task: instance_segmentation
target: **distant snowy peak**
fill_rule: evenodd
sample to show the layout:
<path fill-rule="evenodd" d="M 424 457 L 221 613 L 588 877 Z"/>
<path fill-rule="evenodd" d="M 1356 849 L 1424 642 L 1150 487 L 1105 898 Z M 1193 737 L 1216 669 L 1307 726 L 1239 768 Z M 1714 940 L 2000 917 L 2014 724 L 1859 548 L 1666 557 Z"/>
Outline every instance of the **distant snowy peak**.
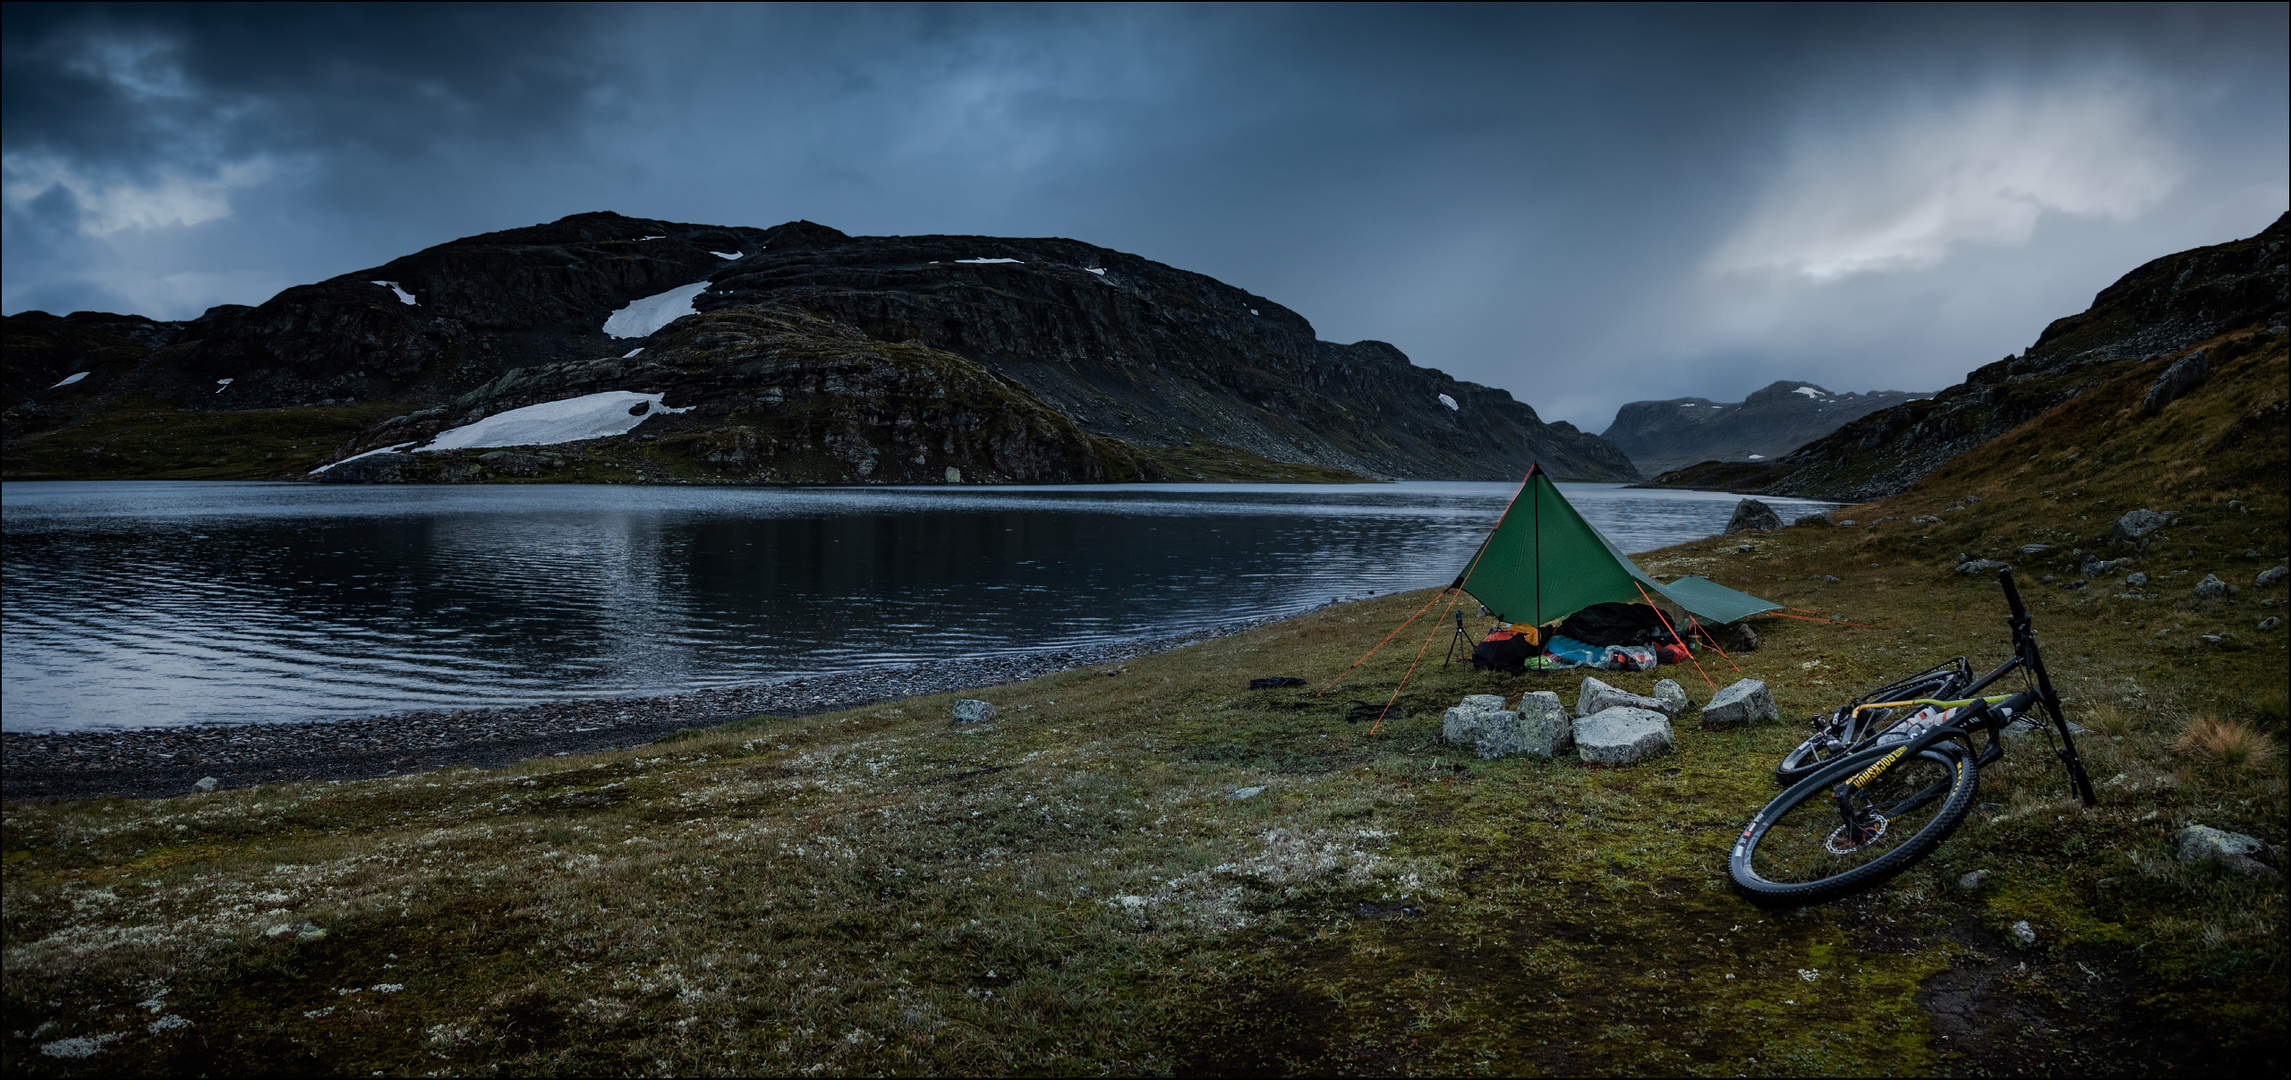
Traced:
<path fill-rule="evenodd" d="M 701 281 L 630 302 L 614 312 L 604 323 L 603 330 L 610 338 L 635 339 L 648 337 L 675 320 L 687 315 L 698 314 L 692 302 L 709 288 L 711 282 Z"/>
<path fill-rule="evenodd" d="M 401 288 L 399 283 L 395 281 L 373 280 L 371 284 L 390 289 L 403 305 L 417 305 L 418 301 L 414 295 Z"/>
<path fill-rule="evenodd" d="M 1809 385 L 1795 388 L 1792 392 L 1811 398 L 1820 398 L 1830 396 L 1826 391 Z"/>

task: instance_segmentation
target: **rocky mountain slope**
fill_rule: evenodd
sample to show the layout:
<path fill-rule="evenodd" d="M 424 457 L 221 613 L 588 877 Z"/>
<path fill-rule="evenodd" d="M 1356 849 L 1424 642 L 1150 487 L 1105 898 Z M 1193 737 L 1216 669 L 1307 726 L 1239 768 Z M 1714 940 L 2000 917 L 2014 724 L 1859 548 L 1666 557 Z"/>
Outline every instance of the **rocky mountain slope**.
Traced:
<path fill-rule="evenodd" d="M 2086 311 L 2051 322 L 2028 350 L 1972 371 L 1964 381 L 1933 396 L 1867 415 L 1793 452 L 1755 475 L 1739 466 L 1682 469 L 1655 482 L 1857 502 L 1896 494 L 1963 453 L 2132 371 L 2157 380 L 2204 341 L 2247 327 L 2283 328 L 2291 292 L 2291 214 L 2286 214 L 2254 237 L 2165 256 L 2135 269 L 2099 293 Z"/>
<path fill-rule="evenodd" d="M 1721 403 L 1695 397 L 1625 403 L 1602 437 L 1622 448 L 1641 470 L 1651 474 L 1702 461 L 1741 461 L 1778 457 L 1871 412 L 1932 395 L 1923 393 L 1894 391 L 1836 394 L 1808 382 L 1779 381 L 1751 394 L 1743 402 Z"/>
<path fill-rule="evenodd" d="M 1301 315 L 1207 277 L 1077 241 L 953 236 L 856 238 L 806 221 L 759 229 L 680 224 L 601 213 L 450 242 L 371 269 L 284 291 L 259 307 L 223 306 L 182 324 L 95 313 L 27 313 L 5 320 L 5 428 L 10 478 L 143 475 L 285 475 L 380 450 L 328 475 L 341 479 L 662 479 L 781 482 L 1069 481 L 1212 478 L 1515 479 L 1536 459 L 1559 476 L 1611 480 L 1637 477 L 1623 451 L 1566 423 L 1548 424 L 1507 393 L 1416 366 L 1390 344 L 1321 342 Z M 611 390 L 663 396 L 629 433 L 540 453 L 408 452 L 441 432 L 526 406 Z M 150 461 L 153 439 L 180 448 L 171 462 Z"/>

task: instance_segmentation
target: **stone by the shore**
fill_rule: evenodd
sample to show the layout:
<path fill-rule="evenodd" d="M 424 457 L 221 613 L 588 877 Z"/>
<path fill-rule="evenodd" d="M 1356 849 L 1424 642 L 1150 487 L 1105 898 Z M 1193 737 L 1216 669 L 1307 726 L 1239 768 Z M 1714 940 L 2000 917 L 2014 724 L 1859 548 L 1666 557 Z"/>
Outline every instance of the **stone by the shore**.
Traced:
<path fill-rule="evenodd" d="M 1616 688 L 1593 677 L 1585 677 L 1579 690 L 1575 712 L 1576 717 L 1584 717 L 1618 706 L 1646 709 L 1669 715 L 1673 710 L 1663 701 Z"/>
<path fill-rule="evenodd" d="M 1690 706 L 1691 702 L 1682 686 L 1674 680 L 1666 678 L 1658 681 L 1652 689 L 1651 695 L 1654 699 L 1664 702 L 1667 707 L 1660 710 L 1673 717 Z"/>
<path fill-rule="evenodd" d="M 1766 683 L 1756 679 L 1743 679 L 1722 689 L 1703 707 L 1701 714 L 1705 727 L 1720 727 L 1737 726 L 1779 718 L 1779 712 Z"/>
<path fill-rule="evenodd" d="M 1723 535 L 1732 535 L 1749 531 L 1771 531 L 1783 528 L 1783 522 L 1772 508 L 1755 499 L 1746 498 L 1738 502 Z"/>
<path fill-rule="evenodd" d="M 1624 706 L 1618 706 L 1578 720 L 1574 725 L 1575 746 L 1580 759 L 1588 763 L 1618 765 L 1636 763 L 1670 750 L 1675 742 L 1674 733 L 1667 717 L 1658 712 Z"/>
<path fill-rule="evenodd" d="M 974 699 L 959 699 L 954 702 L 951 710 L 953 722 L 957 724 L 972 724 L 991 720 L 996 717 L 997 711 L 994 705 L 986 701 Z"/>
<path fill-rule="evenodd" d="M 2248 876 L 2263 878 L 2280 877 L 2279 872 L 2254 858 L 2266 849 L 2264 842 L 2249 836 L 2192 823 L 2179 833 L 2178 859 L 2188 862 L 2214 861 Z"/>
<path fill-rule="evenodd" d="M 1549 759 L 1566 752 L 1573 747 L 1573 723 L 1558 695 L 1550 690 L 1525 693 L 1520 700 L 1517 711 L 1523 734 L 1522 752 Z"/>

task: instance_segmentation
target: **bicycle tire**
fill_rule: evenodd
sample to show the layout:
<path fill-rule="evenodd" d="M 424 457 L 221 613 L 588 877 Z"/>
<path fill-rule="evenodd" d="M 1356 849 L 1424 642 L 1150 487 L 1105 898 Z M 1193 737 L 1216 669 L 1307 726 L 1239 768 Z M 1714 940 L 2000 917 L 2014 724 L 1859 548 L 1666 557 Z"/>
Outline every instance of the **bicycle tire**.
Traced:
<path fill-rule="evenodd" d="M 1959 826 L 1974 804 L 1979 768 L 1962 749 L 1943 742 L 1893 764 L 1871 782 L 1862 799 L 1871 811 L 1898 810 L 1892 817 L 1881 816 L 1878 834 L 1867 843 L 1839 846 L 1845 825 L 1831 797 L 1832 789 L 1899 748 L 1878 747 L 1832 760 L 1772 800 L 1746 825 L 1729 854 L 1729 874 L 1736 886 L 1762 907 L 1809 906 L 1876 887 L 1915 864 Z"/>

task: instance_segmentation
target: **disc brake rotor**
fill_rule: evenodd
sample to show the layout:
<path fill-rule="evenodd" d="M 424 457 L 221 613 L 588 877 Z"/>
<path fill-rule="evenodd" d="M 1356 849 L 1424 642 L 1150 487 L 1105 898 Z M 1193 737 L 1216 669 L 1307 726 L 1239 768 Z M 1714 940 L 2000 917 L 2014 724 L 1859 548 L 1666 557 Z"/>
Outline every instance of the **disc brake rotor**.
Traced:
<path fill-rule="evenodd" d="M 1826 850 L 1833 855 L 1847 855 L 1867 847 L 1883 836 L 1887 829 L 1888 821 L 1884 816 L 1873 812 L 1869 814 L 1859 823 L 1853 826 L 1841 825 L 1826 838 L 1824 844 Z M 1853 831 L 1856 837 L 1848 837 L 1849 828 Z"/>

